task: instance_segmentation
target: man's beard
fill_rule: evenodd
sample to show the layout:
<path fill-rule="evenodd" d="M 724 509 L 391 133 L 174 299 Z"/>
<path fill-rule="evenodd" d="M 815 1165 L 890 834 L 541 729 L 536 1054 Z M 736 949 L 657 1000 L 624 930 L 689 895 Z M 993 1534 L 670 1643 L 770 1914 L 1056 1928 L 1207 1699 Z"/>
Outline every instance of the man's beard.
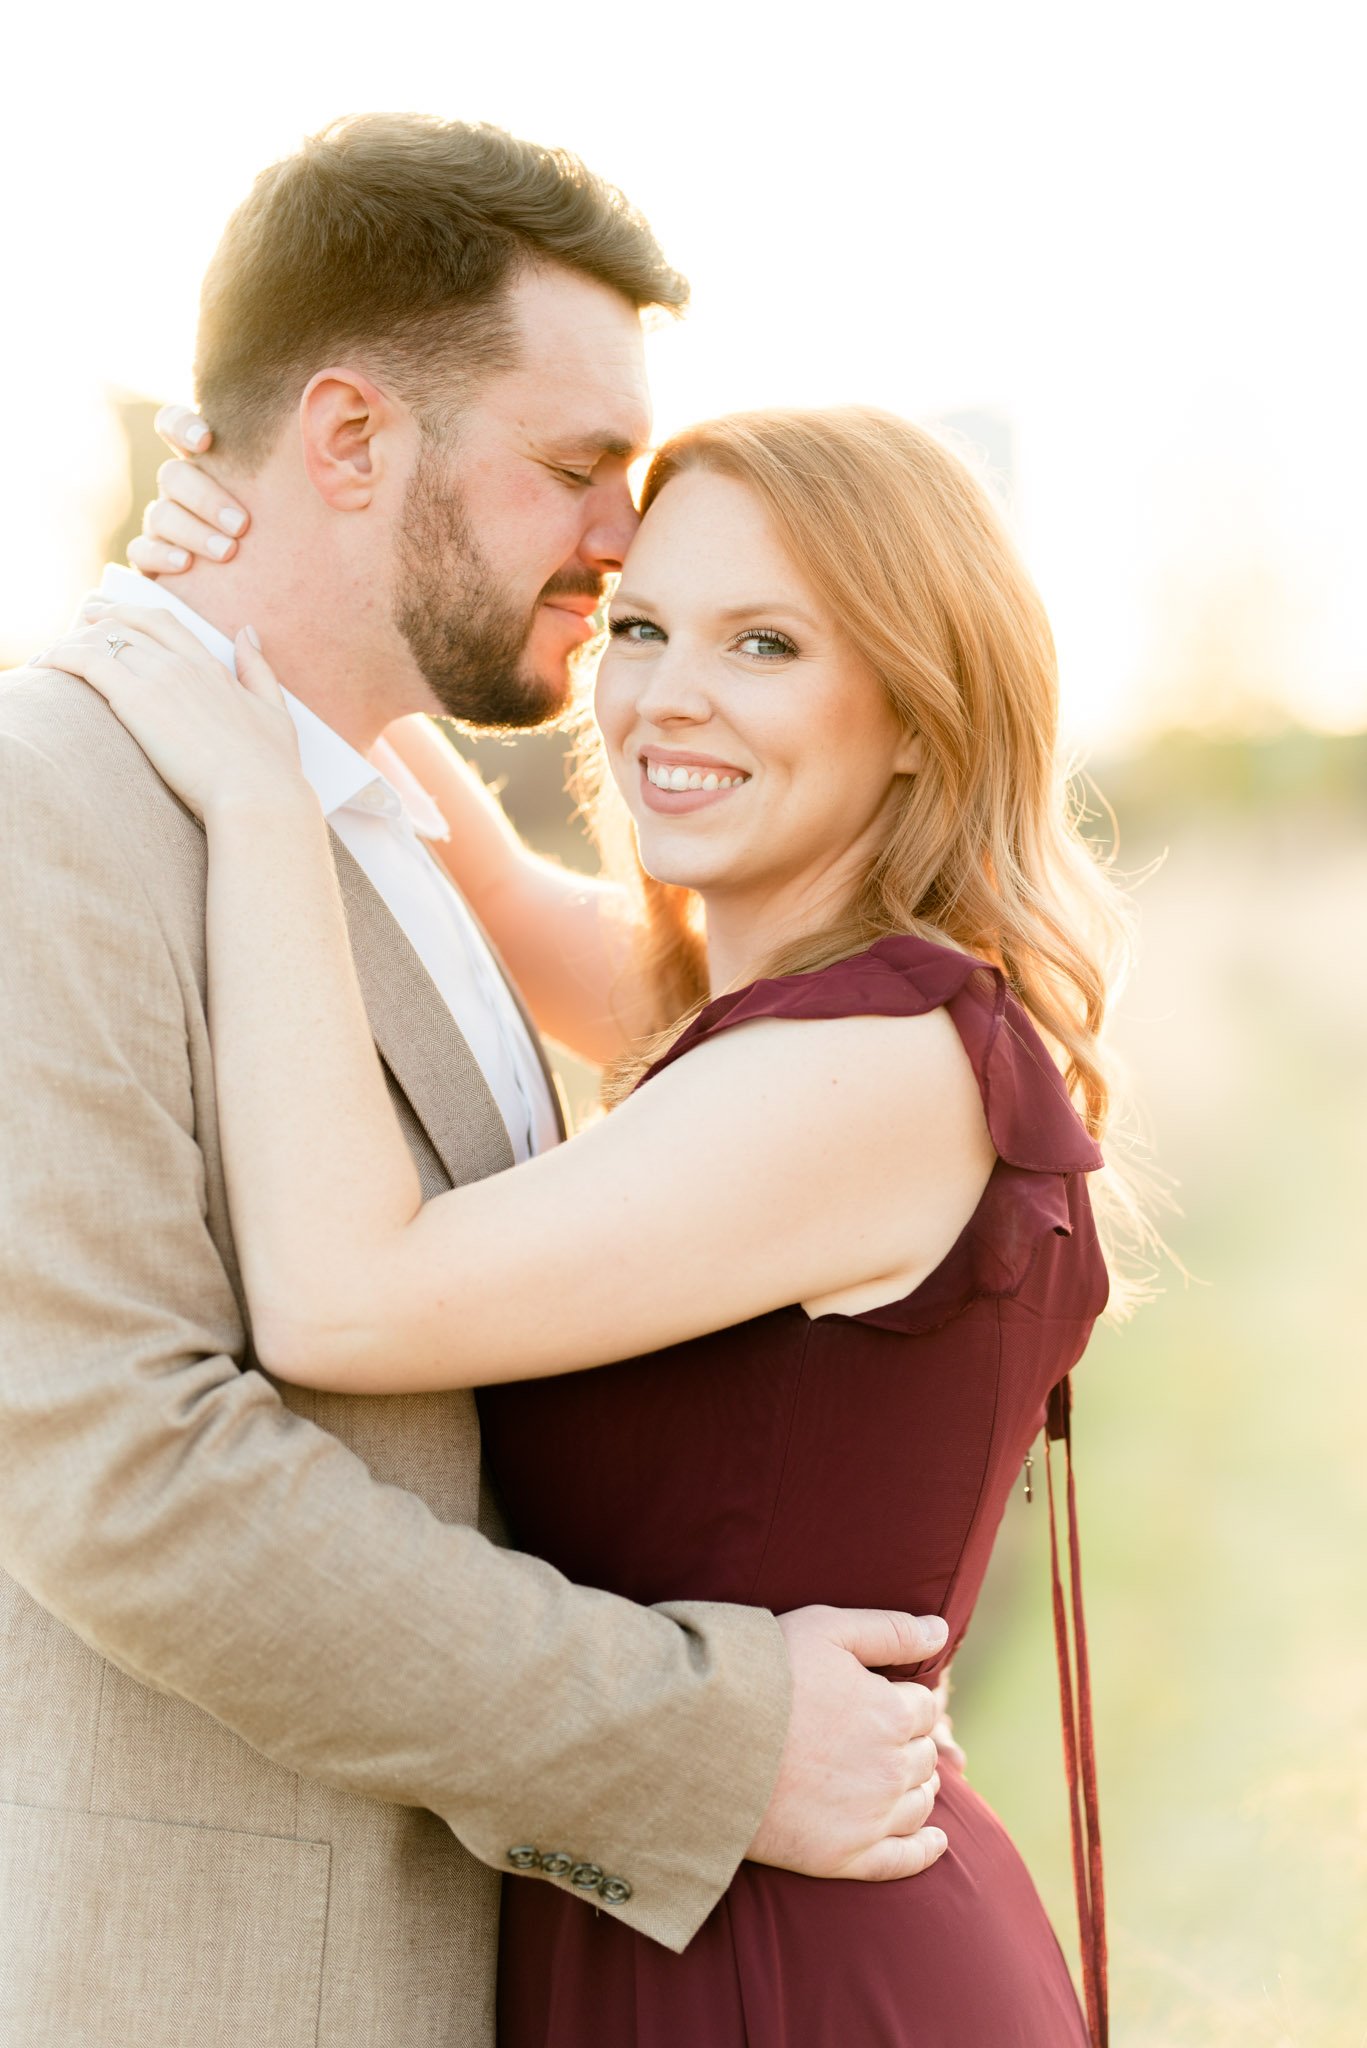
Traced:
<path fill-rule="evenodd" d="M 470 528 L 462 501 L 436 449 L 423 449 L 409 483 L 397 548 L 394 620 L 424 678 L 446 715 L 470 727 L 500 731 L 532 729 L 556 721 L 570 705 L 572 690 L 567 677 L 540 677 L 527 666 L 527 648 L 540 605 L 557 595 L 603 596 L 603 580 L 587 569 L 562 571 L 543 588 L 529 613 L 518 606 L 499 585 Z"/>

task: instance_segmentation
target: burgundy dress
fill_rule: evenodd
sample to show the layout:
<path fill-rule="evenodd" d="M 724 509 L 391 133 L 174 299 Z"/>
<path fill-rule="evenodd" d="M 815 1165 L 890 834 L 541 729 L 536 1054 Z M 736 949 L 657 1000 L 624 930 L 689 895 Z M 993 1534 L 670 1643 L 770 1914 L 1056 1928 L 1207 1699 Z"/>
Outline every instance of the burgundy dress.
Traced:
<path fill-rule="evenodd" d="M 759 1605 L 780 1612 L 816 1602 L 944 1615 L 950 1643 L 934 1664 L 893 1674 L 934 1683 L 964 1637 L 1005 1505 L 1052 1389 L 1079 1359 L 1108 1290 L 1083 1176 L 1101 1162 L 1040 1039 L 998 974 L 959 954 L 912 937 L 893 937 L 818 973 L 760 982 L 708 1006 L 652 1073 L 714 1034 L 750 1019 L 922 1014 L 945 1006 L 976 1071 L 998 1160 L 976 1212 L 942 1265 L 904 1300 L 850 1317 L 787 1307 L 651 1355 L 578 1374 L 481 1390 L 485 1445 L 520 1544 L 573 1578 L 644 1603 L 687 1598 Z M 815 1880 L 747 1862 L 686 1951 L 678 1956 L 546 1881 L 505 1878 L 499 1997 L 500 2048 L 1086 2048 L 1087 2030 L 1056 1939 L 1024 1866 L 998 1821 L 958 1772 L 945 1765 L 935 1816 L 950 1846 L 930 1872 L 886 1884 Z"/>

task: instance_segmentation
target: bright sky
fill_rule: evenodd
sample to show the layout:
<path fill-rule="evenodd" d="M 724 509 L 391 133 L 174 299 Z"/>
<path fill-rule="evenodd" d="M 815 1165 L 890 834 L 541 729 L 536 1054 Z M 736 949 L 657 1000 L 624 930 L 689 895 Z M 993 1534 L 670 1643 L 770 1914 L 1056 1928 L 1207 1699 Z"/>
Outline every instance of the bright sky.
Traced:
<path fill-rule="evenodd" d="M 1311 0 L 1273 8 L 1244 0 L 1161 0 L 1107 7 L 1067 0 L 903 0 L 814 8 L 739 0 L 644 1 L 606 14 L 526 0 L 510 6 L 230 0 L 207 13 L 154 0 L 119 12 L 83 1 L 10 15 L 0 104 L 7 476 L 0 512 L 0 648 L 19 659 L 65 618 L 117 506 L 121 446 L 104 391 L 187 396 L 198 280 L 227 215 L 259 167 L 341 112 L 392 107 L 487 120 L 577 151 L 642 207 L 696 294 L 687 323 L 654 343 L 659 427 L 750 403 L 865 399 L 917 416 L 970 408 L 1004 409 L 1015 427 L 1017 518 L 1059 638 L 1070 723 L 1083 738 L 1103 740 L 1190 706 L 1198 671 L 1288 698 L 1302 717 L 1339 727 L 1367 723 L 1367 547 L 1361 102 L 1353 8 Z"/>

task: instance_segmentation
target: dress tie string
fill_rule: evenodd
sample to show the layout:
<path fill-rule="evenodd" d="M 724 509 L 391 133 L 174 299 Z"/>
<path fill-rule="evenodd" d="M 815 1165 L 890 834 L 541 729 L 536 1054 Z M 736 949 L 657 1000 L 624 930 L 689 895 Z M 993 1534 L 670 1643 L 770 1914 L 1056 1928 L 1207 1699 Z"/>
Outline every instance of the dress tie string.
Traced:
<path fill-rule="evenodd" d="M 1049 1508 L 1053 1608 L 1084 1994 L 1092 2048 L 1108 2048 L 1109 2038 L 1106 1929 L 1092 1700 L 1081 1582 L 1080 1555 L 1071 1441 L 1071 1380 L 1067 1376 L 1050 1392 L 1046 1413 L 1046 1468 Z M 1066 1466 L 1070 1603 L 1066 1603 L 1061 1575 L 1051 1445 L 1063 1442 Z M 1071 1604 L 1071 1645 L 1067 1604 Z"/>

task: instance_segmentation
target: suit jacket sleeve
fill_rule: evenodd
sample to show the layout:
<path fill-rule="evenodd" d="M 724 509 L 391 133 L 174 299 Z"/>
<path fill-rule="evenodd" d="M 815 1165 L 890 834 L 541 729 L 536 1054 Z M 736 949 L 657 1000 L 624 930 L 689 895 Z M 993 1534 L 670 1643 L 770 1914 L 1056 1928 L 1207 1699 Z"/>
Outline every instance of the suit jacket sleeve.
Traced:
<path fill-rule="evenodd" d="M 521 1842 L 563 1847 L 628 1880 L 633 1895 L 612 1911 L 668 1946 L 682 1947 L 727 1885 L 769 1798 L 786 1726 L 789 1672 L 775 1621 L 762 1611 L 697 1604 L 651 1610 L 569 1583 L 541 1561 L 498 1549 L 470 1528 L 440 1523 L 414 1495 L 380 1484 L 340 1442 L 286 1409 L 261 1373 L 243 1369 L 240 1305 L 209 1231 L 198 1119 L 212 1116 L 191 1088 L 184 984 L 139 873 L 52 759 L 22 739 L 0 734 L 0 1121 L 4 1148 L 0 1179 L 0 1562 L 40 1603 L 135 1679 L 193 1701 L 279 1763 L 360 1793 L 435 1810 L 475 1855 L 498 1867 Z"/>

